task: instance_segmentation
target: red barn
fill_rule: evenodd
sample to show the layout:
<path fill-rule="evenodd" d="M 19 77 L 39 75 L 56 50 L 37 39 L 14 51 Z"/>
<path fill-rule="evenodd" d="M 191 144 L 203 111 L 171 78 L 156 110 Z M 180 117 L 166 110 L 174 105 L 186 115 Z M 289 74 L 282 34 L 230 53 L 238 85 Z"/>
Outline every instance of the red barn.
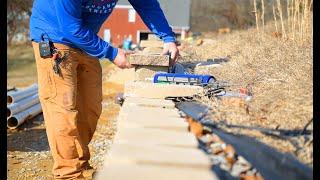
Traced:
<path fill-rule="evenodd" d="M 149 34 L 151 33 L 138 14 L 133 8 L 127 0 L 119 0 L 112 13 L 108 19 L 104 23 L 99 31 L 98 35 L 106 41 L 111 43 L 117 46 L 122 44 L 125 39 L 131 36 L 133 43 L 136 44 L 140 42 L 140 40 L 147 39 Z M 170 25 L 173 29 L 176 34 L 179 35 L 189 30 L 190 8 L 190 0 L 159 0 L 160 5 Z"/>

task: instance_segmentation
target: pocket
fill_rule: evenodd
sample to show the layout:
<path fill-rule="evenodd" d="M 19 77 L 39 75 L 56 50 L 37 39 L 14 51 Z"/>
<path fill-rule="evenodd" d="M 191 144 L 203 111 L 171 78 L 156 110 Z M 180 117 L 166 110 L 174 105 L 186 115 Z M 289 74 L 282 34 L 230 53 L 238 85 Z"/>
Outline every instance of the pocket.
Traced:
<path fill-rule="evenodd" d="M 60 52 L 62 58 L 67 52 L 68 54 L 59 65 L 60 74 L 59 75 L 52 72 L 52 79 L 54 86 L 56 90 L 54 98 L 52 99 L 56 104 L 65 109 L 73 109 L 76 107 L 77 85 L 77 71 L 78 63 L 75 56 L 68 51 L 58 51 Z"/>
<path fill-rule="evenodd" d="M 44 59 L 40 58 L 36 60 L 37 62 L 38 82 L 38 88 L 39 98 L 41 99 L 48 100 L 54 98 L 57 94 L 56 89 L 56 85 L 54 80 L 53 67 L 53 60 L 50 58 L 48 58 Z"/>

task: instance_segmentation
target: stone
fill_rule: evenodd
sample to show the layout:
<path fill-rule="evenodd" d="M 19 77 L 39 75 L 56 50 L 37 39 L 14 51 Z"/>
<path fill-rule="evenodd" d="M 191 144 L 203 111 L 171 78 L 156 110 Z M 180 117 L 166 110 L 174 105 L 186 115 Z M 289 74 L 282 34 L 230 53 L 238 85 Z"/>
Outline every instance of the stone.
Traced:
<path fill-rule="evenodd" d="M 168 67 L 169 65 L 169 55 L 153 54 L 140 53 L 138 54 L 132 54 L 128 56 L 128 58 L 129 62 L 133 65 L 139 65 L 156 66 L 163 66 Z"/>
<path fill-rule="evenodd" d="M 165 99 L 165 97 L 173 97 L 192 96 L 203 92 L 203 88 L 199 86 L 184 85 L 168 84 L 161 84 L 137 81 L 135 82 L 129 82 L 125 84 L 124 91 L 124 97 L 137 97 L 148 98 L 161 99 Z"/>
<path fill-rule="evenodd" d="M 129 105 L 135 105 L 147 107 L 154 107 L 171 108 L 175 108 L 175 104 L 170 100 L 156 99 L 140 98 L 136 97 L 128 97 L 125 99 L 125 103 Z"/>
<path fill-rule="evenodd" d="M 147 118 L 153 117 L 154 118 L 164 117 L 169 118 L 174 117 L 178 117 L 180 118 L 179 112 L 177 109 L 158 107 L 152 107 L 133 105 L 135 104 L 124 103 L 120 111 L 121 114 L 133 116 L 140 115 L 140 114 Z"/>
<path fill-rule="evenodd" d="M 250 170 L 251 166 L 247 164 L 245 165 L 241 164 L 237 162 L 234 164 L 233 165 L 231 171 L 231 175 L 235 176 L 236 177 L 240 176 L 240 174 L 245 172 L 249 170 Z"/>
<path fill-rule="evenodd" d="M 198 179 L 205 180 L 215 180 L 219 178 L 212 172 L 208 169 L 200 169 L 184 167 L 172 167 L 172 165 L 160 165 L 138 164 L 109 164 L 101 171 L 97 173 L 96 179 L 99 180 L 111 179 L 124 180 L 141 180 L 145 179 L 154 180 L 177 180 L 181 179 L 186 180 L 194 180 Z"/>
<path fill-rule="evenodd" d="M 187 124 L 180 119 L 176 118 L 170 118 L 171 122 L 168 124 L 167 122 L 169 121 L 150 121 L 150 119 L 142 119 L 136 120 L 133 122 L 127 121 L 123 122 L 119 122 L 117 126 L 120 132 L 121 131 L 129 128 L 133 129 L 136 128 L 140 128 L 156 130 L 163 130 L 177 132 L 187 132 L 188 130 L 188 124 Z"/>
<path fill-rule="evenodd" d="M 231 31 L 231 29 L 227 27 L 223 28 L 219 28 L 218 31 L 219 34 L 224 34 L 232 32 Z"/>
<path fill-rule="evenodd" d="M 210 168 L 211 164 L 209 159 L 204 152 L 199 149 L 189 148 L 185 148 L 169 146 L 164 147 L 162 146 L 156 146 L 152 144 L 133 144 L 135 143 L 128 144 L 124 142 L 118 142 L 113 144 L 109 152 L 109 156 L 104 160 L 112 164 L 123 164 L 134 163 L 138 164 L 143 163 L 157 166 L 162 165 L 170 165 L 174 167 L 186 167 L 204 169 Z"/>
<path fill-rule="evenodd" d="M 203 43 L 203 40 L 202 39 L 198 39 L 196 42 L 196 45 L 199 46 Z"/>
<path fill-rule="evenodd" d="M 149 111 L 151 110 L 149 109 L 142 109 L 140 110 L 134 109 L 131 111 L 121 110 L 118 117 L 118 122 L 119 131 L 123 130 L 119 128 L 128 127 L 133 128 L 138 127 L 142 127 L 148 129 L 160 129 L 176 131 L 183 131 L 187 132 L 188 128 L 188 123 L 175 112 L 165 111 L 160 112 L 160 113 L 156 111 Z"/>
<path fill-rule="evenodd" d="M 140 47 L 143 47 L 141 48 L 146 47 L 163 47 L 163 42 L 158 40 L 141 40 L 140 43 Z"/>
<path fill-rule="evenodd" d="M 168 95 L 180 95 L 193 89 L 202 90 L 201 87 L 179 85 L 159 84 L 160 86 L 156 84 L 144 82 L 127 82 L 125 90 L 124 101 L 120 110 L 117 121 L 117 131 L 111 148 L 105 158 L 103 167 L 94 178 L 97 179 L 115 179 L 120 180 L 131 179 L 135 180 L 146 179 L 161 180 L 166 179 L 171 180 L 180 179 L 189 180 L 200 179 L 205 180 L 218 179 L 216 175 L 211 170 L 211 163 L 209 158 L 203 151 L 198 148 L 198 142 L 196 138 L 193 134 L 188 132 L 188 124 L 185 119 L 181 117 L 173 102 L 169 100 L 163 99 Z"/>
<path fill-rule="evenodd" d="M 177 147 L 190 149 L 189 148 L 197 149 L 198 145 L 197 139 L 190 133 L 188 133 L 186 129 L 182 131 L 178 131 L 170 129 L 150 129 L 138 127 L 133 128 L 131 127 L 125 127 L 121 126 L 121 131 L 116 133 L 115 140 L 116 143 L 122 143 L 140 145 L 142 146 L 147 145 L 153 145 L 159 147 Z"/>
<path fill-rule="evenodd" d="M 121 109 L 119 114 L 118 117 L 118 126 L 122 126 L 141 127 L 148 128 L 153 129 L 151 128 L 164 129 L 178 129 L 187 130 L 188 128 L 188 123 L 175 112 L 169 111 L 166 109 L 168 111 L 164 111 L 158 112 L 153 110 L 151 111 L 150 112 L 150 108 L 146 109 L 138 109 L 134 108 L 134 109 L 127 110 Z M 163 114 L 166 113 L 168 114 Z"/>
<path fill-rule="evenodd" d="M 158 72 L 168 72 L 168 67 L 164 66 L 140 66 L 140 65 L 135 67 L 135 76 L 134 76 L 136 81 L 147 81 L 153 80 L 154 75 Z"/>

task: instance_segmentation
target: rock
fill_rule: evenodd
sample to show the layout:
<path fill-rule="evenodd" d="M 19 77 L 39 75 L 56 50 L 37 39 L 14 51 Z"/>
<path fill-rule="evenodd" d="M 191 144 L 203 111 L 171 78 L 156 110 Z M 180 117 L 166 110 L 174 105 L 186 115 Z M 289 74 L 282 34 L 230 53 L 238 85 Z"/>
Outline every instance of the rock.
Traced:
<path fill-rule="evenodd" d="M 213 154 L 217 154 L 221 152 L 223 152 L 223 148 L 221 143 L 213 143 L 210 145 L 211 151 Z"/>
<path fill-rule="evenodd" d="M 135 69 L 135 80 L 142 81 L 147 81 L 149 79 L 153 79 L 154 75 L 158 72 L 168 72 L 168 67 L 164 66 L 137 66 Z"/>
<path fill-rule="evenodd" d="M 160 107 L 164 108 L 173 109 L 175 108 L 175 104 L 170 100 L 153 99 L 143 98 L 128 97 L 125 99 L 125 103 L 130 105 L 134 105 L 148 107 Z"/>
<path fill-rule="evenodd" d="M 227 27 L 225 28 L 219 28 L 218 31 L 219 34 L 224 34 L 232 32 L 231 31 L 231 29 Z"/>
<path fill-rule="evenodd" d="M 212 164 L 216 165 L 221 164 L 223 164 L 227 162 L 225 158 L 222 156 L 218 155 L 214 155 L 210 157 L 211 159 Z"/>
<path fill-rule="evenodd" d="M 203 135 L 203 129 L 202 125 L 198 122 L 192 120 L 190 121 L 189 122 L 190 132 L 192 132 L 195 136 L 199 138 L 200 137 Z"/>
<path fill-rule="evenodd" d="M 200 137 L 199 138 L 200 141 L 207 145 L 208 145 L 213 142 L 212 139 L 212 138 L 209 134 L 205 134 L 207 135 L 204 135 Z"/>
<path fill-rule="evenodd" d="M 250 163 L 245 159 L 241 156 L 238 156 L 237 164 L 238 163 L 243 165 L 246 164 L 250 165 Z"/>
<path fill-rule="evenodd" d="M 156 66 L 163 66 L 168 67 L 169 65 L 169 55 L 153 54 L 144 54 L 140 53 L 142 54 L 131 54 L 128 59 L 129 59 L 129 62 L 134 65 L 139 65 Z"/>
<path fill-rule="evenodd" d="M 198 46 L 202 45 L 203 41 L 202 39 L 198 39 L 196 42 L 197 47 Z"/>
<path fill-rule="evenodd" d="M 237 162 L 233 164 L 231 171 L 231 175 L 236 176 L 236 177 L 240 176 L 240 174 L 245 172 L 249 170 L 251 167 L 251 166 L 247 164 L 248 165 L 244 165 L 238 162 Z"/>

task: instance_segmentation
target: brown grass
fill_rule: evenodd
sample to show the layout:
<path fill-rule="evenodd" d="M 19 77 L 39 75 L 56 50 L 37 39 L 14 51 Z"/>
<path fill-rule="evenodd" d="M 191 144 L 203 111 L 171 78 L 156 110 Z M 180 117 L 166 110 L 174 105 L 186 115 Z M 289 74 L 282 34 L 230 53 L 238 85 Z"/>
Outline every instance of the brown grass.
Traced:
<path fill-rule="evenodd" d="M 221 36 L 215 37 L 215 41 L 209 44 L 204 44 L 198 47 L 185 46 L 184 51 L 191 53 L 193 59 L 212 59 L 218 57 L 229 57 L 231 60 L 220 68 L 212 68 L 201 73 L 214 75 L 219 80 L 225 80 L 232 84 L 237 84 L 231 89 L 235 90 L 241 87 L 248 87 L 252 89 L 253 95 L 253 100 L 237 108 L 233 104 L 232 107 L 218 103 L 213 103 L 220 108 L 220 119 L 224 119 L 231 123 L 245 125 L 255 125 L 272 128 L 297 129 L 301 129 L 313 116 L 313 57 L 312 53 L 313 47 L 311 43 L 302 45 L 297 44 L 292 41 L 286 41 L 282 39 L 275 38 L 269 33 L 273 26 L 273 22 L 266 24 L 266 31 L 258 34 L 254 28 L 247 31 L 237 31 L 233 33 Z M 273 145 L 282 150 L 293 151 L 293 147 L 281 142 L 274 142 Z M 300 159 L 307 163 L 313 162 L 309 157 L 304 157 Z"/>
<path fill-rule="evenodd" d="M 7 55 L 8 59 L 7 69 L 8 67 L 7 76 L 7 86 L 24 87 L 37 82 L 37 77 L 36 66 L 33 53 L 33 49 L 31 45 L 30 44 L 26 45 L 24 44 L 22 45 L 13 45 L 8 47 Z"/>
<path fill-rule="evenodd" d="M 298 43 L 308 43 L 312 37 L 312 26 L 313 0 L 288 0 L 284 1 L 278 0 L 273 0 L 271 4 L 272 4 L 272 11 L 268 12 L 269 14 L 273 14 L 275 25 L 275 32 L 280 33 L 278 29 L 278 19 L 281 26 L 281 33 L 283 38 L 292 40 Z M 265 7 L 264 0 L 261 0 L 261 5 L 262 13 L 261 18 L 258 18 L 257 8 L 256 1 L 258 0 L 254 0 L 254 4 L 253 8 L 255 9 L 256 23 L 257 30 L 259 30 L 260 23 L 264 24 L 264 17 L 265 11 L 264 9 L 269 7 Z"/>

